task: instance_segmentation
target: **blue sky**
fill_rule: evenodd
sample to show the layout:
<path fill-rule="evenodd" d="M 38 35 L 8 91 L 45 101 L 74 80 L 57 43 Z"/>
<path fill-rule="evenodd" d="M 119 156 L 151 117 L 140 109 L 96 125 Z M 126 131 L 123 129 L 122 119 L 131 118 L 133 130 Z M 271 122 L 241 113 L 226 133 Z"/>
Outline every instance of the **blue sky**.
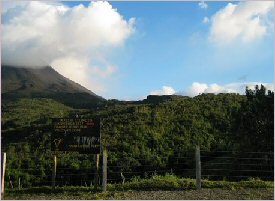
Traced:
<path fill-rule="evenodd" d="M 274 31 L 273 10 L 272 6 L 261 5 L 248 2 L 207 2 L 203 3 L 195 2 L 109 2 L 114 12 L 121 16 L 120 23 L 129 26 L 123 29 L 125 37 L 117 43 L 104 44 L 90 51 L 88 55 L 93 55 L 96 51 L 101 59 L 93 57 L 87 64 L 87 70 L 93 64 L 93 73 L 88 78 L 94 82 L 89 84 L 76 80 L 103 97 L 130 100 L 142 99 L 150 94 L 169 94 L 178 93 L 192 96 L 205 92 L 236 92 L 243 93 L 244 85 L 252 85 L 256 83 L 266 83 L 269 89 L 274 89 Z M 91 2 L 60 2 L 69 9 L 75 9 L 79 4 L 83 4 L 85 9 L 90 6 Z M 62 66 L 65 60 L 55 59 L 54 64 Z M 106 34 L 112 36 L 112 30 Z M 101 77 L 97 76 L 95 72 L 100 73 Z M 92 87 L 96 85 L 104 87 Z M 74 52 L 69 55 L 76 55 Z M 226 17 L 221 16 L 225 13 Z"/>

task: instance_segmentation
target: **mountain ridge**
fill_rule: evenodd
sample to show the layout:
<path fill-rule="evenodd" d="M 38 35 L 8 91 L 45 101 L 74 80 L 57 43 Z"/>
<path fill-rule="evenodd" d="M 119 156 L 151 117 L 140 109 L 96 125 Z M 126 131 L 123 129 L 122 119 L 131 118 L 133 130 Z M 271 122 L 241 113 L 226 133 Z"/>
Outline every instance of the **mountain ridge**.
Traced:
<path fill-rule="evenodd" d="M 93 92 L 89 90 L 77 83 L 65 77 L 53 69 L 52 67 L 48 66 L 33 68 L 28 68 L 24 66 L 19 66 L 1 65 L 1 90 L 2 100 L 7 101 L 12 100 L 20 98 L 50 98 L 61 102 L 69 106 L 80 108 L 79 107 L 85 108 L 97 105 L 106 100 L 102 97 L 97 95 Z"/>

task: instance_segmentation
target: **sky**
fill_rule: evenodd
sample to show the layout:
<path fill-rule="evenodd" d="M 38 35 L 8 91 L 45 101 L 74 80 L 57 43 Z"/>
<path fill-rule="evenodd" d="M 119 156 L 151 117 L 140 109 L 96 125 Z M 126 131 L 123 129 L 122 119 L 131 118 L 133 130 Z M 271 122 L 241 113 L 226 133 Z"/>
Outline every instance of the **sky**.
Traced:
<path fill-rule="evenodd" d="M 244 94 L 246 85 L 251 88 L 257 84 L 264 84 L 267 89 L 274 90 L 274 1 L 218 2 L 142 2 L 118 2 L 114 1 L 108 2 L 98 1 L 94 2 L 28 1 L 7 1 L 2 3 L 2 36 L 2 63 L 16 65 L 35 67 L 50 65 L 58 72 L 72 80 L 79 83 L 97 94 L 108 99 L 131 100 L 142 100 L 148 95 L 167 95 L 176 94 L 194 96 L 203 93 L 237 93 Z"/>

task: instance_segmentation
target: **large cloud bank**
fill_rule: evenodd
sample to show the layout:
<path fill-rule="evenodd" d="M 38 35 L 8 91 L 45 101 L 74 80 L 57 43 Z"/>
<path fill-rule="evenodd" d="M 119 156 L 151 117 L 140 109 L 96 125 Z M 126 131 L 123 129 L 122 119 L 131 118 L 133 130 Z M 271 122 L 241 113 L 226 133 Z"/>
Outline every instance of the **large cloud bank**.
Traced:
<path fill-rule="evenodd" d="M 81 4 L 74 7 L 68 7 L 60 3 L 32 1 L 23 4 L 19 4 L 15 7 L 9 6 L 9 8 L 3 10 L 2 16 L 3 20 L 2 25 L 2 64 L 33 66 L 40 66 L 51 65 L 59 72 L 65 76 L 83 85 L 96 92 L 101 90 L 105 87 L 97 83 L 90 81 L 92 76 L 105 78 L 115 72 L 115 66 L 110 63 L 105 55 L 116 48 L 121 46 L 134 31 L 134 25 L 135 19 L 131 18 L 127 21 L 107 2 L 91 2 L 87 8 Z"/>
<path fill-rule="evenodd" d="M 267 31 L 273 28 L 272 18 L 271 14 L 274 9 L 274 1 L 248 1 L 246 2 L 241 2 L 237 4 L 229 3 L 228 2 L 227 6 L 220 10 L 211 18 L 210 36 L 210 40 L 221 44 L 225 44 L 231 42 L 236 39 L 239 39 L 243 42 L 249 42 L 256 39 L 260 38 L 269 32 Z"/>

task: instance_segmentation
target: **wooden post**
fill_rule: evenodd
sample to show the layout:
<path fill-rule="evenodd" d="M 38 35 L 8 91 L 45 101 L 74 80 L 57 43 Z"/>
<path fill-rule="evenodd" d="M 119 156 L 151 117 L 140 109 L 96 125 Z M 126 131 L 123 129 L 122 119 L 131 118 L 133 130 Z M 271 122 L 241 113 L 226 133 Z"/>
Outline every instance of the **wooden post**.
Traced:
<path fill-rule="evenodd" d="M 9 181 L 11 188 L 13 188 L 13 184 L 9 175 Z"/>
<path fill-rule="evenodd" d="M 95 170 L 95 174 L 94 181 L 95 189 L 97 189 L 98 185 L 98 178 L 99 164 L 100 155 L 98 154 L 96 154 L 95 157 L 96 166 Z"/>
<path fill-rule="evenodd" d="M 196 186 L 199 191 L 201 188 L 201 168 L 200 153 L 200 148 L 198 144 L 196 147 L 195 155 L 196 161 Z"/>
<path fill-rule="evenodd" d="M 102 182 L 103 192 L 105 192 L 107 188 L 107 150 L 104 150 L 103 153 L 103 166 L 102 171 L 103 169 L 103 175 Z"/>
<path fill-rule="evenodd" d="M 56 188 L 55 187 L 56 172 L 57 164 L 57 158 L 55 154 L 53 157 L 54 163 L 52 171 L 52 189 Z"/>
<path fill-rule="evenodd" d="M 18 179 L 18 190 L 20 190 L 20 176 Z"/>
<path fill-rule="evenodd" d="M 18 190 L 21 190 L 21 180 L 19 176 L 18 183 Z"/>
<path fill-rule="evenodd" d="M 6 153 L 4 152 L 2 156 L 2 173 L 1 177 L 2 175 L 1 182 L 2 186 L 1 187 L 1 193 L 3 196 L 4 192 L 4 181 L 5 175 L 6 161 Z"/>

